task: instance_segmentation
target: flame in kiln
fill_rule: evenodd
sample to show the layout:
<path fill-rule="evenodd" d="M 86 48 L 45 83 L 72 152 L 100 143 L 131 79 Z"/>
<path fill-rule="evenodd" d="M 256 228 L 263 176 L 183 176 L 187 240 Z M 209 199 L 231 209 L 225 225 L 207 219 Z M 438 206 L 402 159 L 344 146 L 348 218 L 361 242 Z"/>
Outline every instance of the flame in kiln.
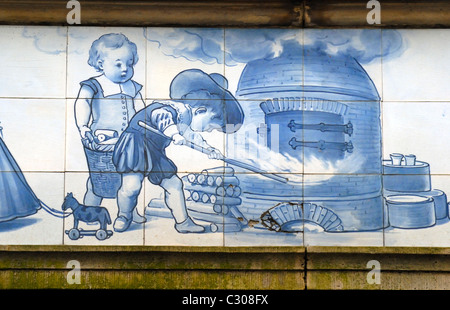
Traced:
<path fill-rule="evenodd" d="M 314 186 L 327 181 L 337 174 L 350 174 L 359 172 L 364 163 L 365 157 L 357 152 L 347 155 L 342 159 L 334 161 L 325 161 L 314 156 L 310 156 L 302 161 L 300 159 L 285 153 L 276 152 L 263 145 L 259 144 L 253 139 L 248 139 L 249 147 L 247 150 L 241 147 L 237 148 L 233 157 L 240 160 L 257 167 L 269 173 L 288 174 L 289 183 L 297 183 L 309 186 Z M 315 174 L 314 182 L 304 182 L 303 174 Z"/>

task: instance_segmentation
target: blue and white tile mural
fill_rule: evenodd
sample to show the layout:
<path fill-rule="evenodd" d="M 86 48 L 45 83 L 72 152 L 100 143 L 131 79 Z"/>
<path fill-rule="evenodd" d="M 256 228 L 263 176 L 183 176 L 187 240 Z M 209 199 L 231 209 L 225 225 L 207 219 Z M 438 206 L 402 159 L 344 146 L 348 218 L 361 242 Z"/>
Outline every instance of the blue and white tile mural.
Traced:
<path fill-rule="evenodd" d="M 2 69 L 0 81 L 0 244 L 243 246 L 450 246 L 449 200 L 450 186 L 450 165 L 446 155 L 450 153 L 450 95 L 449 82 L 450 62 L 446 54 L 450 47 L 450 30 L 314 29 L 122 28 L 94 27 L 0 26 Z"/>

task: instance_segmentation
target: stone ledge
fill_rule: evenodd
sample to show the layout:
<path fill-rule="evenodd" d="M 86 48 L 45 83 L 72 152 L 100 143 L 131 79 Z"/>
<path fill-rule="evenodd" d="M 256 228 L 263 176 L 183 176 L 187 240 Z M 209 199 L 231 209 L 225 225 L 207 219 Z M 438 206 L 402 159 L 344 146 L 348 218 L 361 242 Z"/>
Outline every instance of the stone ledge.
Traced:
<path fill-rule="evenodd" d="M 312 271 L 308 272 L 306 281 L 308 290 L 427 290 L 447 290 L 450 286 L 450 273 L 446 272 L 422 272 L 418 271 L 410 272 L 398 272 L 381 270 L 380 274 L 379 283 L 369 283 L 367 279 L 369 270 L 362 271 L 360 270 L 352 271 L 333 270 L 331 271 Z"/>
<path fill-rule="evenodd" d="M 0 246 L 0 287 L 6 289 L 29 288 L 70 288 L 66 278 L 71 269 L 68 265 L 69 260 L 76 260 L 80 262 L 81 282 L 76 288 L 91 288 L 108 289 L 112 288 L 155 289 L 236 289 L 265 290 L 380 289 L 448 289 L 450 282 L 450 248 L 370 247 L 190 247 L 113 246 L 17 246 Z M 368 284 L 367 277 L 371 269 L 366 264 L 371 260 L 377 260 L 380 264 L 381 284 Z"/>
<path fill-rule="evenodd" d="M 374 260 L 380 262 L 380 270 L 384 271 L 403 272 L 450 272 L 450 248 L 424 248 L 402 247 L 388 248 L 390 247 L 364 247 L 350 248 L 346 247 L 340 248 L 313 247 L 307 249 L 306 259 L 307 271 L 324 271 L 339 270 L 343 272 L 352 271 L 368 271 L 367 262 Z"/>
<path fill-rule="evenodd" d="M 201 253 L 205 252 L 236 253 L 242 252 L 243 253 L 277 253 L 281 252 L 298 253 L 304 253 L 305 249 L 304 247 L 281 246 L 257 246 L 253 247 L 239 246 L 234 247 L 204 246 L 121 246 L 108 246 L 68 245 L 0 245 L 0 252 L 8 251 L 25 252 L 97 252 L 193 252 L 193 253 L 197 252 Z"/>
<path fill-rule="evenodd" d="M 306 249 L 306 269 L 305 267 L 307 289 L 332 290 L 340 289 L 389 290 L 441 290 L 450 287 L 450 248 L 396 247 L 311 247 Z M 368 282 L 368 277 L 373 276 L 374 267 L 379 271 L 379 283 Z M 379 266 L 373 265 L 374 260 Z"/>
<path fill-rule="evenodd" d="M 96 246 L 84 245 L 0 245 L 0 252 L 96 252 L 183 252 L 202 253 L 206 252 L 217 253 L 307 253 L 311 254 L 315 253 L 328 254 L 332 253 L 383 254 L 403 254 L 426 255 L 434 254 L 439 255 L 450 255 L 450 247 L 412 247 L 390 246 L 309 246 L 304 247 L 300 246 L 202 246 L 141 246 L 137 245 L 125 246 L 100 245 Z"/>

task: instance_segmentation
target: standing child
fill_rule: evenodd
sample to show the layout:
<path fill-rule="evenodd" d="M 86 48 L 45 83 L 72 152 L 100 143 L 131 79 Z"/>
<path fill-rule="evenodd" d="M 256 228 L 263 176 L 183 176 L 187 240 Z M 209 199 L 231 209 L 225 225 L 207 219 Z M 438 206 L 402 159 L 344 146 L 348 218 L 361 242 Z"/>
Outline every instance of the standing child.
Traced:
<path fill-rule="evenodd" d="M 177 175 L 177 166 L 166 156 L 165 149 L 172 141 L 176 144 L 183 144 L 186 139 L 194 142 L 211 151 L 210 158 L 219 158 L 223 155 L 204 141 L 199 132 L 210 132 L 215 129 L 225 133 L 231 133 L 237 130 L 242 124 L 244 116 L 238 101 L 222 86 L 226 80 L 223 76 L 216 74 L 209 75 L 200 70 L 191 69 L 179 73 L 173 80 L 170 87 L 170 96 L 172 100 L 154 102 L 140 111 L 134 116 L 125 132 L 120 137 L 114 152 L 113 161 L 118 172 L 122 174 L 122 185 L 118 192 L 118 200 L 119 212 L 114 224 L 115 231 L 121 232 L 127 230 L 131 222 L 133 210 L 135 209 L 144 177 L 148 178 L 151 183 L 161 186 L 164 190 L 164 199 L 175 220 L 175 229 L 181 233 L 190 233 L 203 232 L 205 228 L 194 223 L 187 213 L 182 181 Z M 140 122 L 146 123 L 153 131 L 140 126 Z"/>
<path fill-rule="evenodd" d="M 137 110 L 142 109 L 144 105 L 140 91 L 143 86 L 132 80 L 134 73 L 134 65 L 138 62 L 137 46 L 122 34 L 111 33 L 103 35 L 92 43 L 89 53 L 88 64 L 96 69 L 101 74 L 81 82 L 81 87 L 75 103 L 75 120 L 84 146 L 90 169 L 90 176 L 87 181 L 87 189 L 84 199 L 84 204 L 88 205 L 97 206 L 101 204 L 103 198 L 115 198 L 120 182 L 120 175 L 113 173 L 115 169 L 112 163 L 112 153 L 119 136 L 127 127 L 130 120 L 135 114 Z M 116 186 L 105 182 L 108 178 L 115 179 Z"/>

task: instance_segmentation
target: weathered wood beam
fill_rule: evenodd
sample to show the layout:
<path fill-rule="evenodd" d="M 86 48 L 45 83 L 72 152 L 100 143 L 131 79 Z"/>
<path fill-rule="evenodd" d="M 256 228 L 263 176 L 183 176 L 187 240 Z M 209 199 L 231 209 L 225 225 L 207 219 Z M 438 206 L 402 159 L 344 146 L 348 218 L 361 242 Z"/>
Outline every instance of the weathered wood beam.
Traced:
<path fill-rule="evenodd" d="M 371 10 L 367 0 L 352 0 L 348 1 L 328 0 L 323 1 L 305 0 L 262 0 L 198 1 L 172 0 L 162 1 L 136 0 L 124 1 L 80 0 L 81 12 L 81 25 L 90 26 L 178 26 L 221 27 L 280 27 L 307 28 L 330 27 L 336 28 L 343 27 L 377 27 L 416 28 L 445 28 L 450 26 L 450 2 L 442 0 L 427 1 L 423 0 L 404 1 L 400 0 L 380 0 L 381 16 L 381 23 L 373 25 L 367 23 L 367 15 Z M 0 0 L 0 24 L 55 25 L 67 25 L 66 17 L 72 8 L 65 7 L 68 1 L 32 0 Z"/>
<path fill-rule="evenodd" d="M 378 0 L 381 15 L 380 24 L 368 24 L 367 20 L 367 16 L 374 7 L 366 4 L 370 1 L 353 0 L 345 1 L 332 0 L 322 1 L 306 0 L 305 3 L 304 21 L 305 27 L 326 27 L 330 28 L 369 27 L 398 28 L 445 28 L 450 26 L 450 2 L 442 0 L 429 1 L 423 0 L 400 1 Z"/>
<path fill-rule="evenodd" d="M 288 0 L 279 1 L 258 1 L 254 0 L 238 1 L 185 1 L 181 0 L 173 1 L 109 1 L 79 0 L 81 11 L 81 25 L 92 26 L 207 26 L 215 27 L 220 26 L 240 27 L 255 26 L 288 26 L 299 25 L 302 21 L 300 5 Z M 67 1 L 33 0 L 15 1 L 1 0 L 0 5 L 0 24 L 34 24 L 57 25 L 67 25 L 66 17 L 70 10 L 66 8 Z"/>

